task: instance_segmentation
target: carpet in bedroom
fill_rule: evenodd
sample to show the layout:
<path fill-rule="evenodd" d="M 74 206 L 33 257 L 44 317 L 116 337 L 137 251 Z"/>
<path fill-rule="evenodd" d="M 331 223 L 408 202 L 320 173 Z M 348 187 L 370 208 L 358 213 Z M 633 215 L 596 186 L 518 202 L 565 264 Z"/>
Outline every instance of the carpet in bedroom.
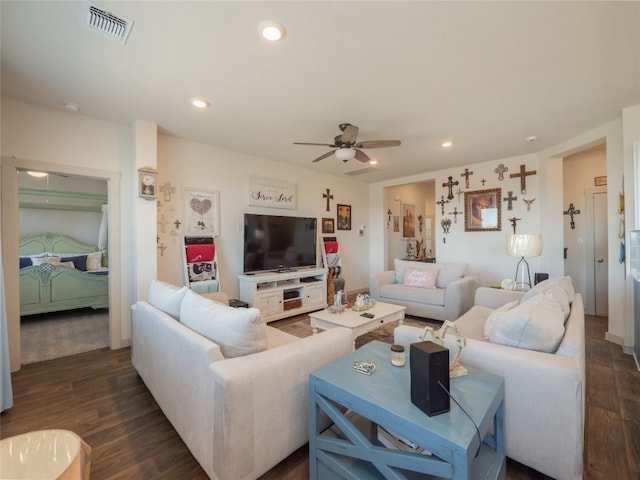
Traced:
<path fill-rule="evenodd" d="M 54 359 L 98 349 L 109 346 L 109 314 L 107 309 L 94 310 L 90 308 L 26 316 L 21 317 L 21 361 L 22 365 Z"/>

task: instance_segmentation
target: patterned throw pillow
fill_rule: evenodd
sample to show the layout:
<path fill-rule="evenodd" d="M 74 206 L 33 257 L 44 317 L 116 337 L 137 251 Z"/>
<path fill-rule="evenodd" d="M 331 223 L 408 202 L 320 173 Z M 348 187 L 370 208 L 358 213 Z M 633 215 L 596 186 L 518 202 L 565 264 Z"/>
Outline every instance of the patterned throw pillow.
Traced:
<path fill-rule="evenodd" d="M 199 262 L 188 264 L 189 281 L 192 282 L 211 280 L 215 279 L 215 262 Z"/>
<path fill-rule="evenodd" d="M 420 270 L 407 267 L 405 271 L 404 281 L 404 285 L 416 287 L 434 289 L 436 286 L 436 280 L 438 272 L 437 270 L 433 269 Z"/>

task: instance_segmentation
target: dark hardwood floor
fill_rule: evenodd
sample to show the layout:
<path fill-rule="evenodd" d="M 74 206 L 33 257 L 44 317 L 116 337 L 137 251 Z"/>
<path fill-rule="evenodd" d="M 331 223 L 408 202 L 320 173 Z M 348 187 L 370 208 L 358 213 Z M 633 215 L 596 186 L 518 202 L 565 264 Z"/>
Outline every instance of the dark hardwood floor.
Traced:
<path fill-rule="evenodd" d="M 13 375 L 14 407 L 0 415 L 0 437 L 4 438 L 37 429 L 60 428 L 75 431 L 92 447 L 92 462 L 91 479 L 203 479 L 207 477 L 162 413 L 130 363 L 130 349 L 112 351 L 104 349 L 25 366 Z M 636 480 L 640 478 L 640 375 L 631 356 L 623 354 L 620 346 L 605 341 L 606 319 L 586 316 L 587 352 L 587 404 L 585 424 L 585 479 Z M 308 478 L 307 450 L 305 445 L 263 476 L 262 480 L 303 480 Z M 507 478 L 513 480 L 544 479 L 541 474 L 509 460 L 507 467 Z"/>

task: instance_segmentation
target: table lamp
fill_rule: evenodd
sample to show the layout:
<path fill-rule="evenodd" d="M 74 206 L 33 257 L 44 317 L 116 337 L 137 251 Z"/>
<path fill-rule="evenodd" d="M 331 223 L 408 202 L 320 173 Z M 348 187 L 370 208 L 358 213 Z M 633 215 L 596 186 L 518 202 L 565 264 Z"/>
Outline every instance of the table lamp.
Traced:
<path fill-rule="evenodd" d="M 506 248 L 507 254 L 516 257 L 521 257 L 516 267 L 515 280 L 517 290 L 526 290 L 532 287 L 530 275 L 529 266 L 525 258 L 540 256 L 543 248 L 542 235 L 536 234 L 511 234 L 506 236 Z M 518 280 L 518 272 L 521 267 L 521 281 Z M 526 270 L 526 277 L 528 281 L 525 281 L 525 268 Z"/>

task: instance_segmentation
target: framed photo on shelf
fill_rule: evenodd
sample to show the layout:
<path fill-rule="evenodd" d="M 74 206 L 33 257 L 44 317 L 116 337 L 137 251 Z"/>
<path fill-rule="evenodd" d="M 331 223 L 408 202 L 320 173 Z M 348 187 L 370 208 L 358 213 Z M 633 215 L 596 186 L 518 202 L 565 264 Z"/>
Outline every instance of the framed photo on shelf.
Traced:
<path fill-rule="evenodd" d="M 337 204 L 337 230 L 351 230 L 351 205 Z"/>
<path fill-rule="evenodd" d="M 501 188 L 472 191 L 464 191 L 465 205 L 465 231 L 469 232 L 476 231 L 501 231 Z"/>
<path fill-rule="evenodd" d="M 334 233 L 335 231 L 335 222 L 333 218 L 322 218 L 322 232 L 323 234 L 330 233 Z"/>

